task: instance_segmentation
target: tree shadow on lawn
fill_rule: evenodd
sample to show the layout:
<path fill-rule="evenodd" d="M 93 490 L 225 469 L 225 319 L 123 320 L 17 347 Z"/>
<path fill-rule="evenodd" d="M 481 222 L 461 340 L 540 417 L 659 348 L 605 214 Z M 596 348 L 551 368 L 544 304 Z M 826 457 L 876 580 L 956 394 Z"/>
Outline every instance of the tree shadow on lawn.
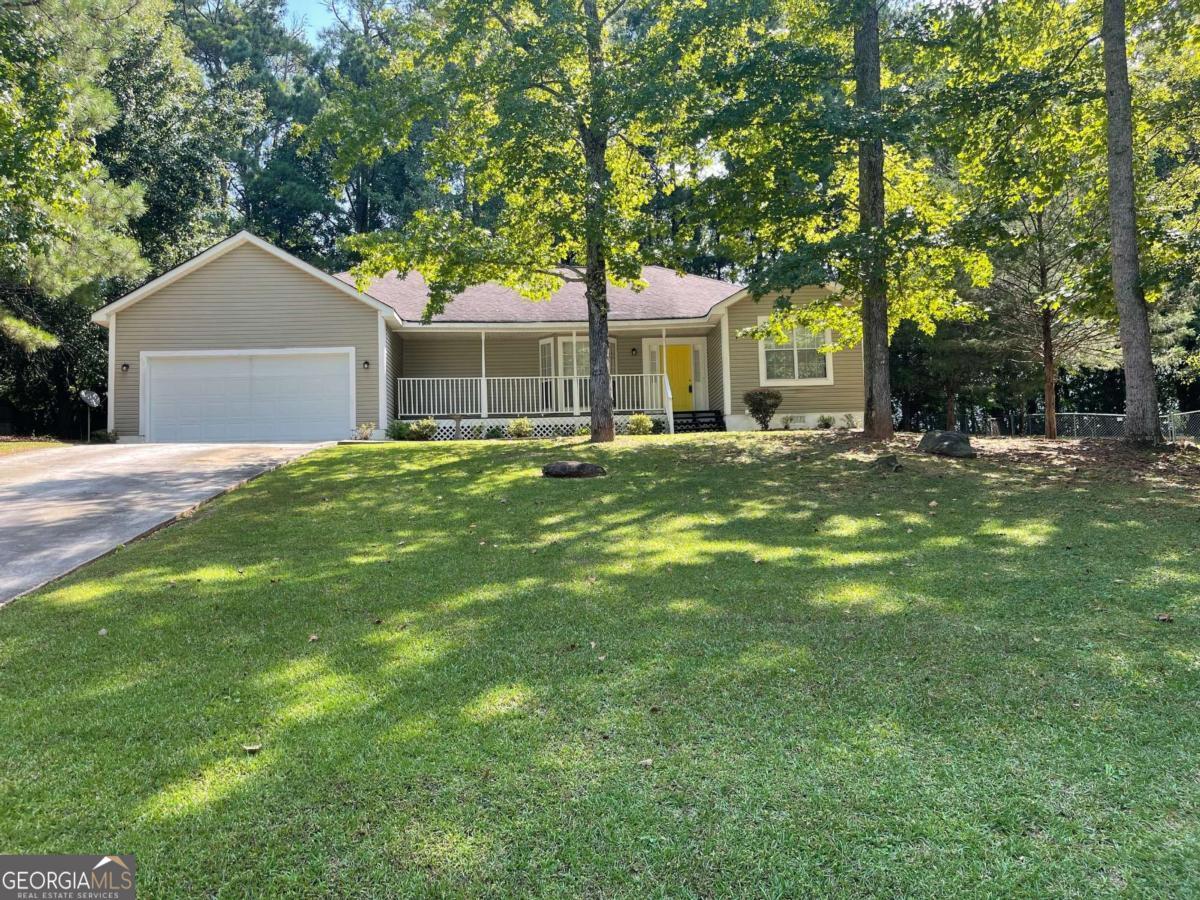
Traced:
<path fill-rule="evenodd" d="M 1092 892 L 1127 884 L 1146 893 L 1190 882 L 1196 850 L 1197 666 L 1194 613 L 1200 580 L 1188 559 L 1197 541 L 1195 504 L 1188 495 L 1141 503 L 1139 486 L 1039 483 L 1036 471 L 912 459 L 898 476 L 871 475 L 837 443 L 728 437 L 570 449 L 611 467 L 610 478 L 573 483 L 535 479 L 536 468 L 565 452 L 555 443 L 358 448 L 313 455 L 213 505 L 193 522 L 157 535 L 0 614 L 3 843 L 17 851 L 132 850 L 150 893 L 563 892 L 803 893 Z M 1154 622 L 1158 609 L 1176 610 L 1177 624 Z"/>

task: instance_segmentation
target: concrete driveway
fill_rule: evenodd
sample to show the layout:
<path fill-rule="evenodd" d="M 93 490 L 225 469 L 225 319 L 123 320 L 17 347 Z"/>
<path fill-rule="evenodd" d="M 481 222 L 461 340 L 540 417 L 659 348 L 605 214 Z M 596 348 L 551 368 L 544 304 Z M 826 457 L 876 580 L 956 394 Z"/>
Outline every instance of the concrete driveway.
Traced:
<path fill-rule="evenodd" d="M 27 452 L 0 459 L 0 605 L 66 573 L 128 541 L 171 520 L 205 500 L 315 449 L 319 444 L 132 444 L 128 445 L 87 445 Z"/>

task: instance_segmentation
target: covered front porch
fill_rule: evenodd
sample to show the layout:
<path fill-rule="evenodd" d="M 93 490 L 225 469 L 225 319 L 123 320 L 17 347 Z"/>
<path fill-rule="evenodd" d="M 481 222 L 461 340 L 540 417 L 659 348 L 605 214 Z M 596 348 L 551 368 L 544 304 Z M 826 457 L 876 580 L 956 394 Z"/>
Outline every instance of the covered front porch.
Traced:
<path fill-rule="evenodd" d="M 472 419 L 487 420 L 523 417 L 582 421 L 591 412 L 590 357 L 586 331 L 534 332 L 479 331 L 472 333 L 432 331 L 428 333 L 405 334 L 399 351 L 400 375 L 396 380 L 396 414 L 397 418 Z M 710 409 L 710 353 L 719 353 L 719 341 L 711 341 L 705 329 L 612 330 L 609 353 L 614 413 L 621 417 L 642 412 L 662 421 L 665 430 L 674 431 L 677 414 Z"/>

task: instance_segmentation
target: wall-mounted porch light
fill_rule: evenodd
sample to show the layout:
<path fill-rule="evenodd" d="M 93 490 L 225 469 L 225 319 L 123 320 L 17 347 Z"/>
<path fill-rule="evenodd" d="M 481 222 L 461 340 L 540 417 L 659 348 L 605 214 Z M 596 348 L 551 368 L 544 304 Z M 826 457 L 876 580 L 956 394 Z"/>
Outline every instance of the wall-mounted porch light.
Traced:
<path fill-rule="evenodd" d="M 370 368 L 370 364 L 369 360 L 364 360 L 362 366 L 363 370 L 367 370 Z"/>
<path fill-rule="evenodd" d="M 127 362 L 121 364 L 121 372 L 126 373 L 130 370 L 130 366 L 128 362 Z"/>

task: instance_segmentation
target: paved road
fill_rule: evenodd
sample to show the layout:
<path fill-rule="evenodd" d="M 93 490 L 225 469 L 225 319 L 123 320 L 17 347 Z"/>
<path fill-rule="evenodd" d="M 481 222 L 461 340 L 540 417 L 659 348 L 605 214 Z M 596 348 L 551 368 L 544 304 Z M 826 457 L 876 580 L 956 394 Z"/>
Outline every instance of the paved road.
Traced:
<path fill-rule="evenodd" d="M 66 573 L 256 475 L 310 452 L 317 444 L 121 444 L 79 446 L 26 452 L 0 458 L 0 605 Z"/>

